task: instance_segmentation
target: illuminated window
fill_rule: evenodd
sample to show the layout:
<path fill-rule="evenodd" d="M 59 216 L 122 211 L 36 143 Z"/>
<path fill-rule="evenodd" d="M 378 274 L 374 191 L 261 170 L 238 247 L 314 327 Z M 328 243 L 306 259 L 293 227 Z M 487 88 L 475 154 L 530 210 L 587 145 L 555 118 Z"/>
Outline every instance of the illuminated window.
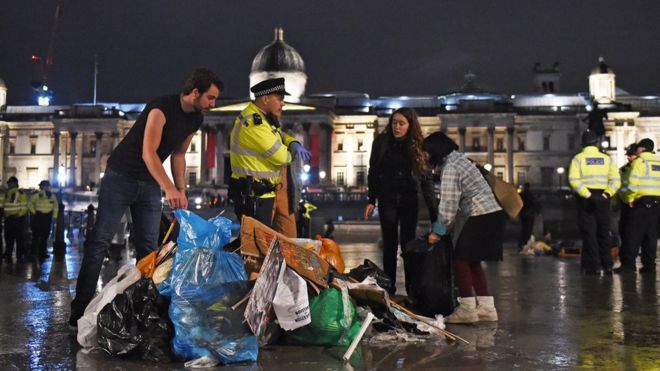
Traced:
<path fill-rule="evenodd" d="M 336 179 L 337 185 L 342 185 L 342 187 L 345 183 L 345 175 L 343 171 L 338 171 L 336 175 Z"/>
<path fill-rule="evenodd" d="M 475 151 L 480 151 L 481 147 L 480 146 L 480 138 L 477 137 L 473 137 L 472 140 L 472 150 Z"/>
<path fill-rule="evenodd" d="M 190 145 L 190 152 L 197 152 L 196 149 L 196 140 L 193 138 Z"/>

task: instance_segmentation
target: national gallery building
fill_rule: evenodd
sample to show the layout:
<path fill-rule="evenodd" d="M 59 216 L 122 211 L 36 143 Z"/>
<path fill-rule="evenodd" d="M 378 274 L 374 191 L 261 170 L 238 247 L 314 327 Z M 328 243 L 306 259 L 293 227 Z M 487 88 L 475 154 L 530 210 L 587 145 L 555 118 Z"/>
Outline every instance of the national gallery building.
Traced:
<path fill-rule="evenodd" d="M 529 182 L 537 189 L 554 189 L 567 184 L 565 172 L 573 155 L 580 150 L 580 135 L 590 126 L 603 133 L 603 148 L 621 167 L 625 162 L 625 146 L 647 137 L 660 144 L 660 96 L 636 96 L 616 86 L 615 72 L 601 58 L 584 80 L 589 92 L 571 93 L 561 91 L 561 75 L 558 65 L 533 67 L 529 94 L 501 93 L 480 87 L 476 75 L 467 72 L 460 88 L 423 96 L 395 96 L 373 97 L 365 93 L 347 92 L 307 94 L 305 90 L 307 79 L 304 61 L 298 52 L 284 41 L 282 29 L 278 28 L 273 41 L 260 50 L 253 60 L 249 81 L 250 86 L 267 78 L 285 77 L 290 96 L 282 118 L 285 130 L 297 137 L 312 153 L 308 184 L 334 186 L 357 190 L 365 188 L 371 147 L 374 136 L 386 126 L 388 117 L 398 107 L 412 107 L 418 112 L 425 135 L 438 130 L 447 133 L 470 158 L 489 168 L 499 177 L 516 184 Z M 36 188 L 41 180 L 48 179 L 55 185 L 77 188 L 100 182 L 109 154 L 129 130 L 144 104 L 105 103 L 58 106 L 6 106 L 7 95 L 11 93 L 0 78 L 0 179 L 3 184 L 11 176 L 16 176 L 22 188 Z M 248 104 L 250 97 L 218 100 L 215 109 L 207 114 L 203 125 L 188 149 L 186 174 L 191 185 L 223 185 L 229 175 L 229 137 L 235 116 Z"/>

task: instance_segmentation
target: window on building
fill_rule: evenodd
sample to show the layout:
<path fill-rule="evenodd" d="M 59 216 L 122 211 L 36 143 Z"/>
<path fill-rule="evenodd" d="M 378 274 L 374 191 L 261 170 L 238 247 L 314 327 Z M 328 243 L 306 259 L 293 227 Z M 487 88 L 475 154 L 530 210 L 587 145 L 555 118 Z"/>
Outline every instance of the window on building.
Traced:
<path fill-rule="evenodd" d="M 357 140 L 357 151 L 359 152 L 363 152 L 364 150 L 364 140 L 360 138 L 360 139 Z"/>
<path fill-rule="evenodd" d="M 97 146 L 97 142 L 96 140 L 92 140 L 91 142 L 90 140 L 90 154 L 96 154 Z"/>
<path fill-rule="evenodd" d="M 554 82 L 548 82 L 548 89 L 550 93 L 551 91 L 551 93 L 555 91 L 555 89 Z"/>
<path fill-rule="evenodd" d="M 196 140 L 194 137 L 191 141 L 190 146 L 190 152 L 197 152 L 196 147 Z"/>
<path fill-rule="evenodd" d="M 525 151 L 525 142 L 524 137 L 518 137 L 518 150 L 521 151 Z"/>
<path fill-rule="evenodd" d="M 30 141 L 30 153 L 31 155 L 35 155 L 36 153 L 36 141 Z"/>
<path fill-rule="evenodd" d="M 15 146 L 16 148 L 15 138 L 14 140 L 10 140 L 9 145 L 9 154 L 15 154 Z"/>
<path fill-rule="evenodd" d="M 568 145 L 568 149 L 570 150 L 574 150 L 575 148 L 575 144 L 576 138 L 575 134 L 568 134 L 568 140 L 567 138 Z"/>
<path fill-rule="evenodd" d="M 365 172 L 363 171 L 357 171 L 356 174 L 356 181 L 357 185 L 362 186 L 360 185 L 365 185 Z"/>
<path fill-rule="evenodd" d="M 544 136 L 543 139 L 543 150 L 548 151 L 550 150 L 550 137 L 548 136 Z"/>
<path fill-rule="evenodd" d="M 337 151 L 344 151 L 344 146 L 343 139 L 338 139 L 337 144 Z"/>
<path fill-rule="evenodd" d="M 496 173 L 496 177 L 500 179 L 501 180 L 505 179 L 504 178 L 504 174 L 503 170 L 497 170 Z"/>
<path fill-rule="evenodd" d="M 504 150 L 504 139 L 502 138 L 497 138 L 496 145 L 496 151 L 501 152 L 505 151 Z"/>
<path fill-rule="evenodd" d="M 481 149 L 480 142 L 480 138 L 476 137 L 473 137 L 472 140 L 472 150 L 475 151 L 480 151 Z"/>
<path fill-rule="evenodd" d="M 343 171 L 338 171 L 336 174 L 336 183 L 341 186 L 345 185 L 345 175 Z"/>
<path fill-rule="evenodd" d="M 190 171 L 188 175 L 188 184 L 191 185 L 196 185 L 197 183 L 197 173 L 193 171 Z"/>
<path fill-rule="evenodd" d="M 526 172 L 523 170 L 519 170 L 517 173 L 517 184 L 521 185 L 526 183 L 527 182 L 526 177 Z"/>
<path fill-rule="evenodd" d="M 545 186 L 550 187 L 553 183 L 553 178 L 555 169 L 552 167 L 542 167 L 541 170 L 541 183 Z"/>

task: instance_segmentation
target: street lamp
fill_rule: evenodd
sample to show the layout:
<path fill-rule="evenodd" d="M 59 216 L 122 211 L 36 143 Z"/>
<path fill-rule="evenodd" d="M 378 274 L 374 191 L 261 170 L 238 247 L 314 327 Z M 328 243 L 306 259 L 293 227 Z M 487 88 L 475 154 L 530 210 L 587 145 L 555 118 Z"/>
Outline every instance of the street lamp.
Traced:
<path fill-rule="evenodd" d="M 487 162 L 484 166 L 484 169 L 488 171 L 489 172 L 491 171 L 493 167 L 492 164 L 488 163 Z"/>
<path fill-rule="evenodd" d="M 558 188 L 561 189 L 562 185 L 562 175 L 563 175 L 565 171 L 564 167 L 558 167 L 556 170 L 556 171 L 558 175 Z"/>

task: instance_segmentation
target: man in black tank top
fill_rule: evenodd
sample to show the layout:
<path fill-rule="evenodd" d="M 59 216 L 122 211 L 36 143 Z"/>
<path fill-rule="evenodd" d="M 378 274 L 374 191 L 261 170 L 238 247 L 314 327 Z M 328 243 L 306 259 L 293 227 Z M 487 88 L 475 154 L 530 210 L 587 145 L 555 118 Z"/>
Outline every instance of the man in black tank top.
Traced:
<path fill-rule="evenodd" d="M 159 97 L 148 103 L 127 135 L 111 153 L 99 191 L 99 204 L 91 243 L 86 245 L 76 288 L 76 296 L 71 305 L 70 325 L 74 327 L 95 294 L 96 285 L 105 255 L 125 211 L 130 208 L 134 228 L 137 232 L 135 238 L 136 256 L 138 260 L 157 248 L 159 227 L 161 216 L 161 188 L 165 193 L 165 198 L 172 209 L 187 208 L 185 164 L 185 154 L 193 137 L 203 122 L 203 113 L 213 107 L 224 86 L 214 73 L 206 69 L 196 69 L 186 82 L 180 94 Z M 162 164 L 166 157 L 170 158 L 173 181 L 168 177 Z"/>

